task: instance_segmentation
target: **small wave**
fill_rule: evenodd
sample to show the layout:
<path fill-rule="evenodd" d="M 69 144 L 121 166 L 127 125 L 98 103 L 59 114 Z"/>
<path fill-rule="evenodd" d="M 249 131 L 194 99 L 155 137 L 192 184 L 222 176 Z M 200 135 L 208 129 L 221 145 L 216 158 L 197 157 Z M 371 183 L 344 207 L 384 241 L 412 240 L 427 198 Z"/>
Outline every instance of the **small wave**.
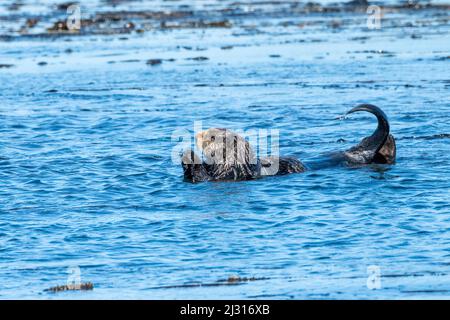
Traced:
<path fill-rule="evenodd" d="M 251 277 L 249 278 L 245 277 L 233 276 L 228 277 L 230 278 L 217 280 L 216 282 L 205 283 L 199 282 L 176 285 L 158 286 L 151 289 L 164 289 L 183 288 L 206 287 L 226 286 L 233 285 L 240 285 L 249 282 L 265 280 L 269 280 L 271 278 L 263 277 Z"/>
<path fill-rule="evenodd" d="M 399 140 L 431 140 L 442 139 L 446 139 L 450 138 L 450 134 L 448 133 L 443 133 L 441 134 L 437 134 L 426 136 L 409 136 L 398 138 L 396 139 Z"/>

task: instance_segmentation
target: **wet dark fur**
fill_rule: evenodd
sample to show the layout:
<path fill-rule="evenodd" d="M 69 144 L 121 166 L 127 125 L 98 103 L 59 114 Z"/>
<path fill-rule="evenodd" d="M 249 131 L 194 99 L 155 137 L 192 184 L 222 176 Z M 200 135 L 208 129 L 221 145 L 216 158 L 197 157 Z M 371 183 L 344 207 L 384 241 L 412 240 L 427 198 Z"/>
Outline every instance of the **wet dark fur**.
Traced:
<path fill-rule="evenodd" d="M 372 163 L 389 164 L 395 163 L 396 153 L 396 147 L 395 138 L 390 133 L 390 127 L 388 119 L 384 112 L 379 108 L 370 104 L 361 104 L 349 111 L 346 115 L 356 112 L 363 111 L 371 113 L 377 117 L 378 125 L 376 129 L 372 135 L 363 139 L 359 144 L 343 152 L 343 154 L 347 162 L 351 164 L 368 164 Z"/>

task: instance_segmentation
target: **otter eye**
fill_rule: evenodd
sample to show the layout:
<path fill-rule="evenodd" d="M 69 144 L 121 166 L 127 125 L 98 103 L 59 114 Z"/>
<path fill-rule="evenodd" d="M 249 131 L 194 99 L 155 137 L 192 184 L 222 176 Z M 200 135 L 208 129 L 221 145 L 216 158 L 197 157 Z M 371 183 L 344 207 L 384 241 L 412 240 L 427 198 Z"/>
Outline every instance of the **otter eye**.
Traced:
<path fill-rule="evenodd" d="M 215 140 L 215 136 L 211 136 L 211 141 L 214 142 Z"/>

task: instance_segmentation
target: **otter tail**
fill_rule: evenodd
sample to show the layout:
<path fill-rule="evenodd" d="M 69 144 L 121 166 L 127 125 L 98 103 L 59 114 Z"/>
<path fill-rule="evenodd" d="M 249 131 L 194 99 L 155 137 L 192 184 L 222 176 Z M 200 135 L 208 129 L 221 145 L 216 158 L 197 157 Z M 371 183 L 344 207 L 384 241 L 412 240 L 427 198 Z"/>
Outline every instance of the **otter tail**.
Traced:
<path fill-rule="evenodd" d="M 365 111 L 371 113 L 377 117 L 378 123 L 377 128 L 371 136 L 365 138 L 357 145 L 344 152 L 345 155 L 348 161 L 354 163 L 360 163 L 364 164 L 373 162 L 379 151 L 384 145 L 389 136 L 390 128 L 386 114 L 379 108 L 370 104 L 362 104 L 355 107 L 346 113 L 346 115 L 360 111 Z"/>

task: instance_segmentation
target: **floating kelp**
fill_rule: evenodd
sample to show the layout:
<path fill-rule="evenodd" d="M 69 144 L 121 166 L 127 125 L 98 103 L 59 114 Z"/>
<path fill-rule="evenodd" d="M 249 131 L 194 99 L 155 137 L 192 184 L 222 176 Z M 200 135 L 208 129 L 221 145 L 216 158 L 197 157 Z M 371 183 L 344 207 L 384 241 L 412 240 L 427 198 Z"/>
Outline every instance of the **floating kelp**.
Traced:
<path fill-rule="evenodd" d="M 177 285 L 161 286 L 154 289 L 164 289 L 181 288 L 204 287 L 212 287 L 221 286 L 238 285 L 250 282 L 268 280 L 271 278 L 263 277 L 241 277 L 236 275 L 232 275 L 225 279 L 220 279 L 214 282 L 208 282 L 202 283 L 203 282 L 190 283 Z"/>
<path fill-rule="evenodd" d="M 87 283 L 74 284 L 64 285 L 52 287 L 44 290 L 44 291 L 53 292 L 72 291 L 84 291 L 93 290 L 95 285 L 91 282 L 85 282 Z"/>
<path fill-rule="evenodd" d="M 354 0 L 346 3 L 322 4 L 313 2 L 301 3 L 292 3 L 292 1 L 282 0 L 283 1 L 231 2 L 223 6 L 209 6 L 200 10 L 194 10 L 189 6 L 185 7 L 174 5 L 168 10 L 142 10 L 124 9 L 116 11 L 113 9 L 119 2 L 114 1 L 106 2 L 106 11 L 96 10 L 89 12 L 83 10 L 79 29 L 69 28 L 62 13 L 78 2 L 66 2 L 51 8 L 49 15 L 32 16 L 24 15 L 27 19 L 20 29 L 8 28 L 8 35 L 15 34 L 23 36 L 29 36 L 33 35 L 43 37 L 50 35 L 54 36 L 95 35 L 110 35 L 135 32 L 140 34 L 152 30 L 191 29 L 230 28 L 245 28 L 245 18 L 251 18 L 257 25 L 260 20 L 262 25 L 268 19 L 290 18 L 280 24 L 285 27 L 293 26 L 299 23 L 291 20 L 300 17 L 306 17 L 310 15 L 321 14 L 326 19 L 319 21 L 311 22 L 305 21 L 299 24 L 301 28 L 311 23 L 316 24 L 321 24 L 325 27 L 337 30 L 342 29 L 346 23 L 336 19 L 335 13 L 353 13 L 363 15 L 367 14 L 367 9 L 370 4 L 367 0 Z M 415 2 L 407 2 L 398 4 L 383 4 L 382 9 L 383 14 L 415 11 L 420 10 L 433 10 L 443 12 L 450 10 L 450 4 L 422 4 Z M 20 18 L 19 7 L 8 9 L 15 13 L 1 18 L 13 24 Z M 48 25 L 45 29 L 35 27 L 43 25 Z M 0 35 L 0 40 L 6 35 Z"/>

